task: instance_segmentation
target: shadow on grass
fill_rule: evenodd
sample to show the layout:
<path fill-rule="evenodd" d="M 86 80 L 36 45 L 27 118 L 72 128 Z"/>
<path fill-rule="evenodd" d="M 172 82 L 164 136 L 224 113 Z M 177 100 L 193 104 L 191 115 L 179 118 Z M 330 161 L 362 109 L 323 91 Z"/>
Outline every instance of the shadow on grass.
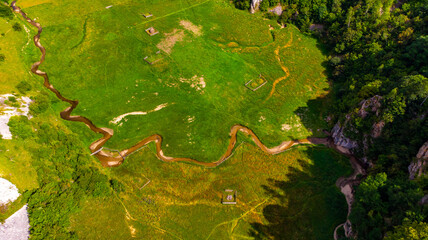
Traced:
<path fill-rule="evenodd" d="M 350 170 L 346 164 L 347 160 L 328 149 L 314 146 L 301 150 L 306 153 L 311 162 L 299 160 L 295 166 L 288 169 L 288 173 L 285 175 L 286 181 L 269 179 L 269 184 L 262 186 L 269 197 L 274 200 L 261 211 L 264 217 L 264 222 L 255 222 L 251 223 L 251 229 L 249 235 L 257 239 L 332 239 L 334 228 L 346 219 L 347 209 L 346 200 L 335 185 L 336 180 L 341 176 L 348 174 Z"/>
<path fill-rule="evenodd" d="M 301 122 L 305 128 L 312 131 L 313 135 L 308 137 L 323 137 L 325 136 L 323 129 L 328 131 L 333 127 L 335 119 L 333 113 L 337 109 L 335 102 L 337 89 L 333 85 L 332 79 L 334 79 L 333 73 L 335 68 L 334 67 L 329 60 L 324 60 L 321 64 L 324 68 L 323 73 L 327 78 L 329 82 L 329 87 L 321 89 L 325 92 L 314 99 L 309 100 L 306 102 L 306 106 L 298 107 L 294 112 L 300 119 Z M 316 46 L 321 52 L 324 56 L 328 57 L 332 51 L 331 46 L 324 43 L 318 38 L 317 40 Z"/>

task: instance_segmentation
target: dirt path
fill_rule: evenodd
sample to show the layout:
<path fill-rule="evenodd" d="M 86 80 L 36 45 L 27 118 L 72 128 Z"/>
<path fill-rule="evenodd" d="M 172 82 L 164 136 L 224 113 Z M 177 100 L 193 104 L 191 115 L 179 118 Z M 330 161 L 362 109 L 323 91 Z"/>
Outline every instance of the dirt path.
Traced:
<path fill-rule="evenodd" d="M 351 223 L 349 220 L 349 216 L 352 210 L 352 205 L 354 201 L 354 191 L 353 187 L 360 184 L 360 180 L 358 179 L 358 175 L 365 176 L 366 172 L 360 163 L 353 155 L 349 154 L 348 150 L 334 146 L 333 142 L 331 142 L 331 147 L 342 154 L 348 157 L 351 165 L 354 170 L 353 174 L 348 177 L 341 177 L 336 181 L 336 185 L 341 191 L 344 195 L 346 199 L 348 206 L 347 220 L 343 223 L 337 226 L 334 231 L 334 240 L 337 240 L 338 236 L 337 235 L 337 231 L 340 227 L 344 227 L 345 231 L 345 237 L 352 237 Z"/>
<path fill-rule="evenodd" d="M 274 52 L 277 60 L 285 74 L 285 76 L 279 78 L 274 81 L 271 91 L 269 94 L 269 95 L 265 100 L 265 102 L 270 99 L 273 95 L 275 91 L 276 87 L 277 84 L 289 77 L 290 74 L 288 68 L 284 66 L 284 65 L 281 60 L 279 53 L 282 49 L 290 47 L 292 44 L 293 39 L 293 35 L 291 31 L 290 35 L 291 35 L 290 39 L 287 43 L 286 45 L 282 46 L 283 47 L 278 46 Z"/>

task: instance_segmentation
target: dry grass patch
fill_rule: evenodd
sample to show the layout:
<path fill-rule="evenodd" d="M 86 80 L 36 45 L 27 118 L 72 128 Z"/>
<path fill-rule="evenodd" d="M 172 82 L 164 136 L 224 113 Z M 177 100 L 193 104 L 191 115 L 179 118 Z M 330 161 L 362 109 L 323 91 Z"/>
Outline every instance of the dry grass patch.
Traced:
<path fill-rule="evenodd" d="M 183 41 L 185 34 L 183 30 L 174 29 L 171 33 L 165 33 L 165 38 L 158 44 L 157 45 L 158 48 L 169 54 L 172 52 L 172 49 L 178 41 Z"/>
<path fill-rule="evenodd" d="M 181 22 L 180 20 L 180 25 L 184 27 L 187 30 L 191 32 L 196 36 L 201 36 L 202 34 L 202 26 L 198 26 L 193 24 L 192 22 L 184 20 L 182 20 Z"/>

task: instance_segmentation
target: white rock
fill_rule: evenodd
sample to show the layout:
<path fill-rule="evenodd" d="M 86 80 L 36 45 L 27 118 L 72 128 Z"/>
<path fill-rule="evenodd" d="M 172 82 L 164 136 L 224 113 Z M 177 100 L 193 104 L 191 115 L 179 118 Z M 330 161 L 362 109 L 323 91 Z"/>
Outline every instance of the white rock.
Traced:
<path fill-rule="evenodd" d="M 4 205 L 10 202 L 12 202 L 16 200 L 20 195 L 16 186 L 7 180 L 2 178 L 0 178 L 0 205 Z"/>
<path fill-rule="evenodd" d="M 28 214 L 27 209 L 27 205 L 26 205 L 20 209 L 7 219 L 5 221 L 3 224 L 0 224 L 0 239 L 3 240 L 24 240 L 29 239 L 29 227 L 30 229 Z"/>
<path fill-rule="evenodd" d="M 260 4 L 263 0 L 251 0 L 251 7 L 250 9 L 251 13 L 255 13 L 255 10 L 256 12 L 259 8 Z"/>
<path fill-rule="evenodd" d="M 10 94 L 3 94 L 5 95 L 0 95 L 0 135 L 1 135 L 3 139 L 12 139 L 12 135 L 9 129 L 8 123 L 11 117 L 14 116 L 22 115 L 27 116 L 30 120 L 31 116 L 27 113 L 29 113 L 29 106 L 32 101 L 29 97 L 23 97 L 17 98 L 17 102 L 21 106 L 18 108 L 7 105 L 5 102 L 9 97 L 14 97 L 14 95 Z"/>

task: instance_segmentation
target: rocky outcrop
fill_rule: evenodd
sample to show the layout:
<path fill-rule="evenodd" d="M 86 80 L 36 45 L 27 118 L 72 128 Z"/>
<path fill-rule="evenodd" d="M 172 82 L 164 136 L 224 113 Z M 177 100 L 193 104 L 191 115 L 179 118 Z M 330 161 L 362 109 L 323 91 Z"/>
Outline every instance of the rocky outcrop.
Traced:
<path fill-rule="evenodd" d="M 360 175 L 364 176 L 366 173 L 365 169 L 361 166 L 359 162 L 355 157 L 351 155 L 350 160 L 351 165 L 354 170 L 353 174 L 348 177 L 341 177 L 336 181 L 336 185 L 344 195 L 348 206 L 348 210 L 347 219 L 345 223 L 341 224 L 335 228 L 334 233 L 334 239 L 337 240 L 338 238 L 338 234 L 337 232 L 339 228 L 343 227 L 345 234 L 346 238 L 354 238 L 356 234 L 352 231 L 352 225 L 349 219 L 352 210 L 352 206 L 354 201 L 354 194 L 355 192 L 354 187 L 360 183 L 360 179 L 357 177 Z M 335 146 L 336 150 L 341 151 L 337 146 Z"/>
<path fill-rule="evenodd" d="M 424 143 L 424 144 L 419 150 L 417 154 L 417 158 L 419 159 L 428 160 L 428 141 Z"/>
<path fill-rule="evenodd" d="M 375 116 L 379 116 L 381 104 L 382 97 L 378 95 L 376 95 L 372 97 L 372 98 L 364 100 L 360 102 L 360 106 L 361 106 L 359 111 L 358 114 L 360 117 L 365 118 L 369 113 L 369 111 L 373 112 L 377 115 Z"/>
<path fill-rule="evenodd" d="M 269 12 L 271 12 L 278 16 L 281 16 L 283 11 L 281 4 L 278 4 L 277 6 L 271 9 L 269 9 Z"/>
<path fill-rule="evenodd" d="M 421 176 L 426 165 L 428 160 L 428 141 L 423 144 L 423 145 L 419 150 L 416 156 L 416 160 L 411 163 L 408 168 L 409 174 L 409 179 L 413 180 L 417 176 Z"/>
<path fill-rule="evenodd" d="M 324 32 L 324 25 L 322 24 L 311 24 L 309 28 L 309 30 L 314 31 L 320 32 Z"/>
<path fill-rule="evenodd" d="M 425 195 L 424 198 L 423 196 L 419 202 L 420 205 L 424 205 L 428 203 L 428 195 Z"/>
<path fill-rule="evenodd" d="M 385 123 L 382 119 L 380 122 L 374 123 L 372 127 L 371 136 L 372 138 L 376 138 L 380 137 L 380 136 L 385 125 Z"/>
<path fill-rule="evenodd" d="M 4 223 L 0 224 L 0 239 L 9 240 L 21 240 L 28 239 L 30 233 L 29 228 L 30 230 L 29 219 L 27 209 L 27 205 L 26 205 L 20 209 L 7 219 L 6 219 Z"/>
<path fill-rule="evenodd" d="M 251 13 L 255 13 L 259 8 L 260 4 L 263 0 L 251 0 L 251 4 L 250 11 Z"/>
<path fill-rule="evenodd" d="M 342 149 L 340 150 L 349 154 L 351 153 L 352 149 L 356 148 L 358 145 L 356 141 L 350 139 L 345 136 L 344 131 L 346 124 L 347 120 L 343 125 L 339 122 L 337 122 L 335 126 L 333 128 L 331 134 L 332 139 L 333 137 L 334 144 L 335 144 L 337 148 Z"/>

